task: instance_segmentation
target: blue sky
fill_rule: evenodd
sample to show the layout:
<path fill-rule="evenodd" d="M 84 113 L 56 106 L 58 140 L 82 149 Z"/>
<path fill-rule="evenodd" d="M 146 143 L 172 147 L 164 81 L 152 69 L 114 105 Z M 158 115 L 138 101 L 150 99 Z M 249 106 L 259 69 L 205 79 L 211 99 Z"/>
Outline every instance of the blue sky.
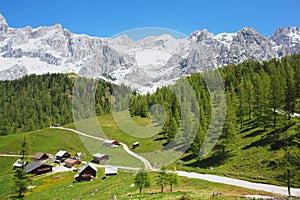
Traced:
<path fill-rule="evenodd" d="M 175 30 L 188 35 L 195 30 L 204 29 L 204 28 L 213 33 L 228 32 L 235 32 L 246 26 L 251 26 L 259 31 L 266 36 L 270 36 L 278 27 L 285 26 L 300 26 L 300 0 L 252 0 L 244 1 L 240 0 L 216 1 L 192 0 L 178 1 L 158 0 L 71 0 L 0 0 L 0 12 L 7 20 L 8 24 L 12 27 L 20 27 L 29 26 L 36 27 L 44 25 L 53 25 L 59 22 L 64 27 L 75 33 L 83 33 L 94 36 L 106 37 L 110 37 L 121 32 L 131 29 L 143 27 L 161 27 Z"/>

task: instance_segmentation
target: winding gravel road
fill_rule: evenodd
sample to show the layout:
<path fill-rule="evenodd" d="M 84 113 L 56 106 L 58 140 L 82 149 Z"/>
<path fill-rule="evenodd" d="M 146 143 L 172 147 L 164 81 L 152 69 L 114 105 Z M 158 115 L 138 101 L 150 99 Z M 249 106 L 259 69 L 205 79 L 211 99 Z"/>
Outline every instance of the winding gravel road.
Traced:
<path fill-rule="evenodd" d="M 214 175 L 207 174 L 203 174 L 192 172 L 178 171 L 178 175 L 183 177 L 199 179 L 220 183 L 237 186 L 251 189 L 264 191 L 276 194 L 286 195 L 288 194 L 287 189 L 286 187 L 277 186 L 269 184 L 255 183 L 247 181 L 231 178 Z M 131 151 L 126 144 L 122 143 L 120 143 L 125 151 L 132 156 L 138 159 L 142 162 L 143 162 L 147 170 L 157 171 L 158 169 L 153 168 L 148 160 L 141 156 Z M 74 132 L 80 135 L 98 140 L 105 140 L 107 139 L 96 137 L 97 136 L 92 136 L 73 129 L 60 127 L 54 127 L 56 128 Z M 300 188 L 291 188 L 291 192 L 292 196 L 295 196 L 300 197 Z"/>
<path fill-rule="evenodd" d="M 133 152 L 129 149 L 127 145 L 121 142 L 120 143 L 121 145 L 126 152 L 130 155 L 140 160 L 144 165 L 147 170 L 151 170 L 153 169 L 149 161 L 143 157 Z M 92 136 L 88 134 L 69 128 L 59 127 L 53 127 L 51 128 L 56 128 L 65 130 L 74 132 L 80 135 L 94 139 L 103 141 L 107 139 L 104 138 L 96 137 L 97 136 Z"/>
<path fill-rule="evenodd" d="M 205 180 L 213 182 L 221 183 L 231 185 L 247 188 L 256 190 L 260 190 L 268 192 L 277 194 L 286 195 L 288 194 L 287 187 L 284 187 L 267 184 L 257 183 L 231 178 L 214 175 L 206 174 L 201 174 L 193 172 L 178 171 L 178 175 L 180 176 Z M 298 188 L 291 188 L 291 195 L 294 196 L 300 197 L 300 189 Z"/>

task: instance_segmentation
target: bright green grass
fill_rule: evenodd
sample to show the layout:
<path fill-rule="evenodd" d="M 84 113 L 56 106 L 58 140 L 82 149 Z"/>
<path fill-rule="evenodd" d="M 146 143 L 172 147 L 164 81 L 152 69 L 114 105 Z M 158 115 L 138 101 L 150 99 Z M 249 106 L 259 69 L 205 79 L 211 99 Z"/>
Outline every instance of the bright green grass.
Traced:
<path fill-rule="evenodd" d="M 0 157 L 0 187 L 0 199 L 4 199 L 12 192 L 13 184 L 13 179 L 12 181 L 13 175 L 13 163 L 19 158 L 13 157 Z"/>
<path fill-rule="evenodd" d="M 160 199 L 178 199 L 184 195 L 192 197 L 192 199 L 211 199 L 212 192 L 220 192 L 224 194 L 224 199 L 240 199 L 240 197 L 246 194 L 268 194 L 266 193 L 242 188 L 238 187 L 215 183 L 205 181 L 196 179 L 191 179 L 180 177 L 180 186 L 174 186 L 172 194 L 169 191 L 169 186 L 165 186 L 165 193 L 160 193 L 160 188 L 155 185 L 155 179 L 156 173 L 151 173 L 151 180 L 152 184 L 150 188 L 145 188 L 142 194 L 138 194 L 138 188 L 129 186 L 133 183 L 134 175 L 130 172 L 120 171 L 118 175 L 102 180 L 103 173 L 103 169 L 99 169 L 97 176 L 97 179 L 91 182 L 77 183 L 73 183 L 75 173 L 71 172 L 51 175 L 39 178 L 33 181 L 33 184 L 38 186 L 26 195 L 26 199 L 45 199 L 43 200 L 52 199 L 79 199 L 89 199 L 93 200 L 100 199 L 108 199 L 114 195 L 116 195 L 118 199 L 151 199 L 155 200 Z"/>
<path fill-rule="evenodd" d="M 0 153 L 5 154 L 18 154 L 21 148 L 21 145 L 23 141 L 24 134 L 28 143 L 28 155 L 33 155 L 37 152 L 41 152 L 55 154 L 61 149 L 66 150 L 73 155 L 77 152 L 82 152 L 86 155 L 84 160 L 88 161 L 92 161 L 92 154 L 97 153 L 107 154 L 110 156 L 110 160 L 105 164 L 118 165 L 122 165 L 134 167 L 141 167 L 142 163 L 137 159 L 129 155 L 121 148 L 116 148 L 104 147 L 101 141 L 81 136 L 79 136 L 75 133 L 68 131 L 57 129 L 47 128 L 42 130 L 19 134 L 10 135 L 6 136 L 1 136 L 0 147 Z"/>
<path fill-rule="evenodd" d="M 180 169 L 212 174 L 222 175 L 247 180 L 257 182 L 273 184 L 283 186 L 287 185 L 282 177 L 285 169 L 282 163 L 282 159 L 284 155 L 284 147 L 277 150 L 272 150 L 270 145 L 272 141 L 273 131 L 272 129 L 263 130 L 262 128 L 256 127 L 252 121 L 249 121 L 241 132 L 241 139 L 236 142 L 236 147 L 223 158 L 219 150 L 214 149 L 209 156 L 199 161 L 195 158 L 191 157 L 188 153 L 183 156 L 184 166 L 180 166 Z M 287 136 L 289 137 L 297 133 L 297 129 L 299 126 L 299 121 L 294 118 L 295 125 L 286 130 Z M 284 140 L 286 136 L 285 132 L 280 132 L 279 140 Z M 293 187 L 300 187 L 300 183 L 293 182 Z"/>
<path fill-rule="evenodd" d="M 143 167 L 143 165 L 141 161 L 133 157 L 126 152 L 121 147 L 115 148 L 104 146 L 102 141 L 92 139 L 87 137 L 81 136 L 80 137 L 87 150 L 93 154 L 96 153 L 106 154 L 109 155 L 109 161 L 105 162 L 105 164 L 121 166 L 136 167 Z"/>
<path fill-rule="evenodd" d="M 246 121 L 243 128 L 240 132 L 241 139 L 235 142 L 235 147 L 228 147 L 232 149 L 225 158 L 220 157 L 220 149 L 214 149 L 208 157 L 204 158 L 199 162 L 196 158 L 192 157 L 187 153 L 180 158 L 184 161 L 184 166 L 179 166 L 181 169 L 195 171 L 203 173 L 208 173 L 228 176 L 256 182 L 268 183 L 278 185 L 284 186 L 285 184 L 281 176 L 284 173 L 283 168 L 280 163 L 284 154 L 284 152 L 282 148 L 278 150 L 271 150 L 270 148 L 272 133 L 272 129 L 264 130 L 256 125 L 253 121 Z M 159 135 L 148 138 L 136 138 L 124 133 L 117 125 L 111 114 L 99 116 L 98 119 L 102 129 L 106 136 L 111 139 L 115 139 L 125 143 L 130 147 L 133 142 L 138 141 L 142 144 L 137 148 L 134 151 L 148 158 L 152 158 L 150 154 L 144 154 L 142 153 L 152 152 L 162 148 L 162 146 L 165 141 L 161 140 L 155 141 L 155 139 L 159 138 Z M 291 119 L 296 124 L 288 130 L 285 130 L 290 134 L 295 134 L 299 125 L 299 119 Z M 133 120 L 137 123 L 141 124 L 145 123 L 150 119 L 145 119 L 138 117 L 134 117 Z M 283 117 L 278 117 L 278 125 L 282 126 L 284 122 Z M 282 140 L 285 136 L 285 132 L 280 131 L 280 136 Z M 295 187 L 300 187 L 297 183 L 293 183 Z M 272 167 L 272 162 L 276 163 L 276 165 Z M 124 113 L 120 113 L 121 117 Z"/>
<path fill-rule="evenodd" d="M 217 174 L 258 182 L 269 183 L 279 185 L 285 185 L 284 181 L 279 178 L 284 169 L 279 164 L 284 152 L 283 149 L 277 150 L 270 150 L 270 143 L 267 139 L 272 133 L 271 128 L 265 131 L 260 128 L 255 126 L 250 120 L 241 132 L 242 139 L 236 142 L 236 148 L 232 151 L 224 158 L 220 157 L 220 150 L 213 150 L 208 158 L 203 158 L 200 162 L 186 154 L 181 158 L 184 160 L 184 166 L 178 165 L 179 169 L 183 169 L 189 171 L 195 171 L 203 173 Z M 141 166 L 140 162 L 128 155 L 121 149 L 104 148 L 101 142 L 92 140 L 88 138 L 81 138 L 85 141 L 83 145 L 79 136 L 73 132 L 47 128 L 40 131 L 25 133 L 29 143 L 29 156 L 38 151 L 43 151 L 47 153 L 55 153 L 60 149 L 65 149 L 73 153 L 80 151 L 85 152 L 88 156 L 87 161 L 89 161 L 93 152 L 105 153 L 111 155 L 111 160 L 106 164 L 133 166 Z M 140 153 L 149 152 L 162 148 L 162 141 L 154 141 L 160 136 L 154 136 L 150 138 L 136 138 L 123 133 L 113 119 L 112 114 L 102 116 L 98 117 L 101 127 L 105 134 L 110 139 L 115 139 L 125 143 L 130 147 L 133 142 L 140 141 L 141 145 L 133 151 Z M 17 154 L 20 148 L 24 134 L 18 134 L 1 137 L 0 146 L 0 153 Z M 299 124 L 298 120 L 294 119 L 295 125 L 286 131 L 294 135 Z M 145 123 L 150 119 L 135 117 L 133 120 L 140 124 Z M 85 122 L 85 129 L 95 131 L 98 129 Z M 278 164 L 275 166 L 270 166 L 271 160 Z M 74 129 L 74 123 L 66 126 Z M 298 183 L 293 183 L 295 187 L 299 187 Z M 281 134 L 281 139 L 285 134 Z"/>
<path fill-rule="evenodd" d="M 121 130 L 117 123 L 112 114 L 106 114 L 108 115 L 97 116 L 99 124 L 93 119 L 84 120 L 81 122 L 76 122 L 76 129 L 94 136 L 101 137 L 105 137 L 110 139 L 114 139 L 127 144 L 130 149 L 133 143 L 139 141 L 141 145 L 132 151 L 138 153 L 143 153 L 152 152 L 161 149 L 163 144 L 166 141 L 160 140 L 154 140 L 160 137 L 159 135 L 155 135 L 150 137 L 145 137 L 145 133 L 142 133 L 139 137 L 139 133 L 133 132 L 128 134 Z M 149 122 L 150 122 L 148 118 L 134 117 L 133 120 L 137 125 L 141 126 L 145 125 L 149 125 L 151 130 L 151 126 L 155 127 L 154 131 L 160 129 L 156 127 L 156 124 L 153 124 L 150 126 Z M 126 111 L 116 113 L 120 119 L 126 116 Z M 71 128 L 75 128 L 75 124 L 69 124 L 63 127 Z M 121 122 L 125 126 L 126 122 Z M 151 135 L 153 134 L 150 130 L 149 134 Z M 100 130 L 99 125 L 101 128 L 102 132 L 98 130 Z"/>
<path fill-rule="evenodd" d="M 25 133 L 16 134 L 12 135 L 5 136 L 1 136 L 0 147 L 0 153 L 13 154 L 18 154 L 20 151 L 24 136 L 26 136 L 26 140 L 28 143 L 28 150 L 27 154 L 32 155 L 39 151 L 47 153 L 55 154 L 61 149 L 69 151 L 73 155 L 77 152 L 82 152 L 88 155 L 90 154 L 82 143 L 78 135 L 72 132 L 56 129 L 46 128 L 41 130 Z"/>

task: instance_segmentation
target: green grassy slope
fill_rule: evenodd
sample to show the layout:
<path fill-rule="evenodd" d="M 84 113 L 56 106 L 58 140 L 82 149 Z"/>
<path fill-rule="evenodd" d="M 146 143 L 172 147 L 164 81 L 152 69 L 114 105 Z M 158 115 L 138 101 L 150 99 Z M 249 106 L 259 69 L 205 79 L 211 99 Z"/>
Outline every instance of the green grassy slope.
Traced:
<path fill-rule="evenodd" d="M 227 147 L 229 148 L 224 158 L 221 152 L 220 144 L 218 144 L 208 156 L 199 160 L 187 153 L 182 158 L 184 164 L 180 166 L 181 169 L 190 170 L 206 173 L 222 175 L 258 182 L 268 183 L 285 186 L 286 184 L 282 175 L 285 169 L 282 162 L 284 154 L 284 147 L 282 147 L 275 149 L 271 146 L 274 145 L 274 131 L 271 129 L 264 130 L 263 128 L 257 127 L 253 121 L 249 121 L 240 132 L 241 139 L 237 140 L 234 147 Z M 284 130 L 278 130 L 279 134 L 279 138 L 276 144 L 280 144 L 287 138 L 291 138 L 300 133 L 299 132 L 300 124 L 298 119 L 293 119 L 295 124 L 289 128 Z M 300 187 L 300 182 L 293 182 L 294 187 Z"/>
<path fill-rule="evenodd" d="M 4 199 L 12 192 L 13 184 L 13 165 L 12 167 L 13 163 L 18 159 L 14 157 L 0 157 L 0 186 L 1 184 L 0 191 L 0 199 Z"/>
<path fill-rule="evenodd" d="M 138 160 L 129 155 L 121 148 L 116 148 L 104 147 L 101 141 L 96 140 L 79 136 L 75 133 L 68 131 L 57 129 L 47 128 L 42 130 L 19 134 L 10 135 L 6 136 L 1 136 L 0 147 L 0 154 L 18 154 L 21 148 L 21 144 L 23 140 L 24 134 L 28 143 L 28 155 L 33 155 L 37 152 L 43 152 L 52 154 L 56 154 L 60 149 L 66 150 L 73 155 L 77 152 L 82 152 L 86 155 L 84 160 L 88 161 L 92 160 L 92 155 L 97 152 L 110 155 L 110 159 L 106 164 L 118 165 L 122 165 L 134 167 L 141 167 L 142 163 Z"/>
<path fill-rule="evenodd" d="M 152 152 L 161 148 L 165 141 L 161 140 L 156 140 L 161 136 L 157 135 L 153 136 L 144 138 L 136 137 L 126 133 L 122 130 L 119 127 L 115 121 L 112 114 L 108 114 L 100 116 L 97 117 L 99 122 L 99 124 L 104 133 L 106 137 L 110 139 L 114 139 L 122 142 L 128 145 L 128 147 L 131 147 L 134 142 L 139 141 L 141 145 L 137 148 L 133 150 L 134 152 L 139 153 Z M 93 123 L 93 121 L 89 121 L 86 123 L 79 123 L 79 125 L 83 130 L 88 129 L 89 129 L 91 135 L 96 135 L 97 127 L 95 129 L 94 124 L 87 124 L 89 123 Z M 142 126 L 149 125 L 150 121 L 151 120 L 147 118 L 143 118 L 135 116 L 133 119 L 133 123 L 135 123 L 140 126 Z M 117 115 L 122 116 L 120 117 L 125 116 L 127 111 L 122 111 L 117 113 Z M 75 124 L 69 124 L 64 126 L 64 127 L 71 128 L 75 128 Z M 94 127 L 94 129 L 96 130 L 90 130 L 90 127 Z M 152 122 L 151 126 L 156 126 Z"/>
<path fill-rule="evenodd" d="M 61 149 L 68 150 L 72 154 L 80 151 L 88 155 L 89 153 L 84 146 L 81 141 L 77 134 L 67 131 L 55 129 L 47 128 L 37 131 L 36 131 L 5 136 L 1 136 L 0 147 L 0 153 L 13 154 L 18 154 L 21 148 L 21 144 L 23 140 L 23 136 L 25 136 L 28 143 L 28 155 L 32 155 L 39 151 L 54 154 Z"/>
<path fill-rule="evenodd" d="M 265 130 L 257 125 L 254 120 L 246 122 L 242 130 L 239 130 L 240 139 L 235 142 L 235 145 L 227 148 L 227 152 L 225 157 L 221 156 L 220 143 L 218 143 L 209 155 L 199 161 L 198 159 L 190 155 L 188 152 L 182 156 L 183 165 L 178 165 L 179 169 L 197 171 L 203 173 L 208 173 L 228 176 L 248 180 L 257 182 L 268 183 L 285 186 L 285 183 L 282 176 L 284 169 L 281 165 L 281 161 L 284 154 L 284 149 L 280 148 L 276 150 L 271 149 L 274 134 L 273 129 L 267 129 Z M 125 133 L 118 127 L 111 114 L 108 114 L 98 117 L 99 123 L 106 136 L 110 139 L 115 139 L 125 143 L 130 147 L 133 142 L 140 141 L 141 145 L 132 151 L 139 153 L 151 152 L 162 148 L 165 141 L 163 140 L 157 140 L 160 136 L 158 135 L 147 138 L 139 138 L 131 136 Z M 291 137 L 296 134 L 299 133 L 300 125 L 299 119 L 292 119 L 294 125 L 288 129 L 277 130 L 279 133 L 279 142 L 285 140 L 285 137 Z M 146 118 L 134 117 L 134 121 L 141 126 L 149 123 L 149 119 Z M 300 187 L 298 182 L 293 183 L 295 187 Z M 66 126 L 69 127 L 74 128 L 74 123 Z"/>
<path fill-rule="evenodd" d="M 188 153 L 183 156 L 184 165 L 177 165 L 178 169 L 190 170 L 205 173 L 224 175 L 253 181 L 284 185 L 284 183 L 280 177 L 284 169 L 279 165 L 283 155 L 283 149 L 271 150 L 271 139 L 273 133 L 271 129 L 264 130 L 256 126 L 253 121 L 249 121 L 241 131 L 240 129 L 241 139 L 236 142 L 235 148 L 228 151 L 225 157 L 220 156 L 220 150 L 217 146 L 208 157 L 204 158 L 200 161 L 192 157 Z M 123 199 L 159 199 L 175 199 L 180 197 L 185 193 L 197 199 L 209 199 L 213 191 L 222 192 L 228 196 L 235 196 L 226 199 L 237 199 L 241 194 L 256 193 L 245 189 L 238 188 L 197 180 L 181 178 L 181 189 L 172 194 L 159 194 L 151 195 L 151 193 L 159 191 L 159 187 L 153 187 L 144 191 L 147 192 L 140 197 L 137 193 L 137 189 L 129 187 L 133 178 L 132 174 L 123 173 L 119 176 L 104 180 L 98 179 L 91 183 L 85 183 L 72 185 L 74 173 L 69 173 L 59 174 L 48 176 L 42 176 L 34 180 L 34 184 L 38 186 L 32 193 L 28 193 L 28 199 L 35 199 L 37 194 L 46 199 L 49 197 L 54 198 L 52 191 L 57 191 L 58 199 L 68 199 L 82 196 L 91 199 L 105 199 L 111 195 L 115 194 Z M 0 146 L 0 153 L 14 154 L 18 154 L 23 137 L 25 134 L 29 145 L 28 154 L 31 155 L 38 151 L 55 154 L 60 149 L 65 149 L 73 153 L 80 151 L 86 153 L 86 160 L 91 159 L 91 153 L 82 142 L 81 138 L 73 132 L 56 129 L 45 128 L 41 130 L 22 134 L 18 134 L 1 137 Z M 116 139 L 126 143 L 129 145 L 137 139 L 122 132 L 114 121 L 112 115 L 105 115 L 98 118 L 105 133 L 111 139 Z M 91 147 L 99 149 L 99 151 L 110 154 L 112 158 L 109 164 L 121 165 L 130 163 L 134 166 L 139 166 L 139 161 L 135 160 L 124 152 L 122 157 L 122 149 L 109 148 L 108 152 L 106 152 L 100 141 L 95 141 L 88 138 L 84 138 Z M 0 188 L 0 198 L 3 198 L 11 192 L 12 180 L 12 163 L 18 158 L 4 157 L 0 157 L 1 177 L 1 185 L 5 186 Z M 142 145 L 135 151 L 144 152 L 148 152 L 162 147 L 162 141 L 154 141 L 160 136 L 155 136 L 148 138 L 138 139 Z M 282 133 L 287 133 L 288 138 L 298 133 L 299 127 L 299 123 L 298 119 L 293 119 L 294 125 L 286 130 L 282 130 Z M 142 125 L 149 123 L 148 119 L 137 118 L 133 120 Z M 285 134 L 280 134 L 279 140 L 285 139 Z M 129 198 L 127 194 L 134 194 L 133 198 Z M 114 157 L 123 159 L 113 160 Z M 72 124 L 67 127 L 75 127 Z M 297 186 L 296 182 L 293 186 Z M 94 191 L 98 188 L 98 192 Z"/>
<path fill-rule="evenodd" d="M 149 188 L 145 188 L 143 194 L 138 194 L 138 188 L 129 186 L 133 183 L 134 174 L 122 171 L 116 176 L 102 180 L 101 178 L 103 174 L 103 169 L 100 168 L 97 179 L 91 182 L 77 183 L 73 183 L 75 173 L 71 172 L 51 175 L 38 178 L 33 181 L 33 184 L 38 186 L 26 195 L 26 199 L 64 199 L 84 199 L 97 200 L 101 199 L 105 200 L 108 199 L 114 195 L 116 195 L 118 199 L 151 199 L 155 200 L 160 199 L 178 199 L 184 195 L 191 197 L 191 199 L 211 199 L 212 192 L 220 192 L 224 194 L 224 199 L 240 199 L 240 197 L 246 194 L 266 194 L 268 193 L 250 190 L 242 188 L 194 179 L 180 178 L 180 186 L 175 186 L 172 194 L 169 192 L 169 186 L 166 186 L 165 193 L 160 193 L 160 188 L 155 185 L 155 173 L 151 174 L 152 186 Z"/>

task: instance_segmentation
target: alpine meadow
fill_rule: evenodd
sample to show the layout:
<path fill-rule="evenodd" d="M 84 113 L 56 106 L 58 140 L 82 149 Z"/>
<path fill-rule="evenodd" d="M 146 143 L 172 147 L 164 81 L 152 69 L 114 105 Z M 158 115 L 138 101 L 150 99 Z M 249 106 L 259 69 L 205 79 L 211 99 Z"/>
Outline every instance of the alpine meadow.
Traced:
<path fill-rule="evenodd" d="M 300 51 L 299 2 L 293 0 L 264 2 L 217 1 L 213 3 L 192 0 L 188 2 L 170 1 L 69 1 L 16 1 L 3 0 L 0 5 L 0 199 L 87 200 L 138 200 L 211 200 L 215 199 L 234 200 L 295 200 L 300 198 Z"/>

